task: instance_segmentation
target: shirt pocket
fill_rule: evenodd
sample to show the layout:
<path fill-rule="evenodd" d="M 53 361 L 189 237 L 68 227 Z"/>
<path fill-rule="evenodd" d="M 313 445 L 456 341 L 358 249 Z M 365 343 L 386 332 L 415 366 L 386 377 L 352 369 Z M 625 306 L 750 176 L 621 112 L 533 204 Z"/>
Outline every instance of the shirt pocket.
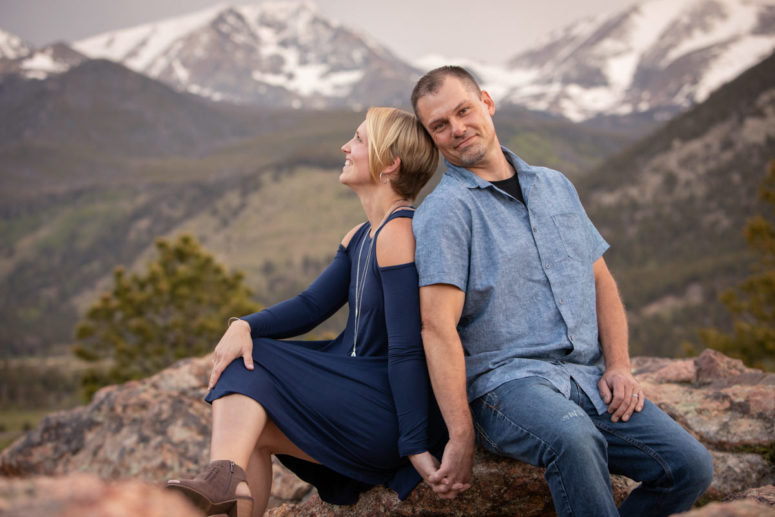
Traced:
<path fill-rule="evenodd" d="M 583 262 L 587 261 L 590 254 L 589 250 L 590 246 L 586 227 L 580 215 L 576 213 L 562 213 L 551 216 L 555 227 L 560 236 L 562 246 L 568 258 Z"/>

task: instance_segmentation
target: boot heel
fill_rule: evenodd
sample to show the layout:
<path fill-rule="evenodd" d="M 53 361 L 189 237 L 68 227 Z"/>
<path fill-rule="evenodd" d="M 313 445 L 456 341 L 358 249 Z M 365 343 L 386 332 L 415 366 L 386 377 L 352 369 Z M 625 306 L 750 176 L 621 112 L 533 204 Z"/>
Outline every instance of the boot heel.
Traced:
<path fill-rule="evenodd" d="M 251 517 L 252 513 L 253 502 L 252 499 L 247 499 L 239 498 L 232 507 L 228 515 L 230 517 Z"/>
<path fill-rule="evenodd" d="M 245 471 L 231 460 L 218 460 L 210 463 L 195 479 L 169 480 L 166 488 L 178 491 L 208 515 L 221 514 L 228 512 L 228 517 L 251 517 L 253 498 L 248 496 L 236 496 L 236 486 L 242 482 L 247 483 Z"/>

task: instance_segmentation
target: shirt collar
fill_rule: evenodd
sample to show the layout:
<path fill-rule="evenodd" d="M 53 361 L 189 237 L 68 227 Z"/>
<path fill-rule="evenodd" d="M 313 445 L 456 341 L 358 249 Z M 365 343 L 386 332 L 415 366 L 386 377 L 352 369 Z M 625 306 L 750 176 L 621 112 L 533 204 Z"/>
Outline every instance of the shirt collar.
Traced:
<path fill-rule="evenodd" d="M 464 184 L 468 188 L 486 188 L 492 186 L 492 184 L 469 170 L 452 164 L 444 157 L 444 161 L 447 167 L 447 173 Z M 520 183 L 524 188 L 529 187 L 534 181 L 536 172 L 535 169 L 510 150 L 504 146 L 501 146 L 502 151 L 517 172 Z"/>

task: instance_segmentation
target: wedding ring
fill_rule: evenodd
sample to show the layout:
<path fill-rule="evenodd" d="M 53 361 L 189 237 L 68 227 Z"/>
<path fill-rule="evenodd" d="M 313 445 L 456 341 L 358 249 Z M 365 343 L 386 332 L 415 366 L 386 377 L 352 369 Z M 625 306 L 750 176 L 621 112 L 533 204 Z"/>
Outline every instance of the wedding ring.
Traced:
<path fill-rule="evenodd" d="M 633 393 L 631 396 L 635 398 L 639 398 L 639 395 L 637 393 Z"/>

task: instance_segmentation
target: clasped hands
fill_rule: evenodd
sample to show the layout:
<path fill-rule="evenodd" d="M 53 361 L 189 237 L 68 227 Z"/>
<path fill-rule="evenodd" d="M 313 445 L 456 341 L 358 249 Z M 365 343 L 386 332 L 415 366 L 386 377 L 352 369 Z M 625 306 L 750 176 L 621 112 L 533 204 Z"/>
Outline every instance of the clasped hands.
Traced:
<path fill-rule="evenodd" d="M 467 439 L 455 440 L 451 439 L 445 447 L 441 463 L 432 455 L 428 452 L 409 456 L 412 464 L 425 481 L 440 499 L 453 499 L 460 493 L 470 488 L 473 462 L 474 443 L 473 439 Z"/>

